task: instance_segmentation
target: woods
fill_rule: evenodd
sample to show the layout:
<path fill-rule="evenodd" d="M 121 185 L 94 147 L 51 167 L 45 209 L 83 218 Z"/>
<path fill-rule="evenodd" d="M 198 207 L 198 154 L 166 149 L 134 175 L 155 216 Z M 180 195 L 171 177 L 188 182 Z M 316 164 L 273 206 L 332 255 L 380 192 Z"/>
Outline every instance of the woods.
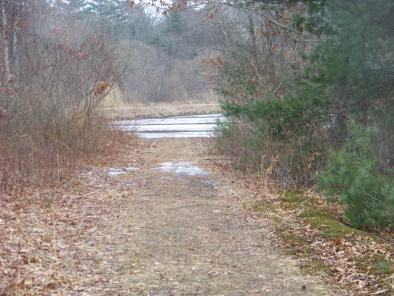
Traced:
<path fill-rule="evenodd" d="M 227 2 L 207 1 L 196 2 L 180 1 L 169 3 L 114 1 L 59 1 L 52 5 L 45 1 L 1 1 L 1 93 L 3 184 L 12 183 L 11 179 L 28 180 L 39 171 L 61 176 L 59 154 L 75 155 L 108 146 L 97 136 L 106 127 L 97 107 L 116 82 L 125 103 L 130 103 L 196 100 L 201 101 L 220 96 L 224 113 L 234 120 L 220 127 L 220 136 L 217 140 L 219 151 L 233 157 L 234 165 L 243 170 L 253 171 L 285 188 L 306 188 L 314 186 L 345 206 L 344 214 L 354 227 L 376 229 L 393 227 L 393 133 L 393 68 L 394 24 L 390 16 L 394 8 L 390 1 L 355 0 L 344 3 L 333 1 L 252 1 Z M 44 156 L 51 158 L 52 173 L 40 159 Z"/>
<path fill-rule="evenodd" d="M 117 281 L 110 287 L 100 273 L 104 269 L 110 279 L 118 259 L 123 264 L 117 277 L 125 282 L 139 274 L 152 280 L 152 291 L 158 291 L 167 274 L 151 272 L 167 266 L 158 260 L 150 262 L 155 246 L 144 225 L 150 221 L 146 201 L 156 205 L 152 197 L 163 193 L 162 206 L 173 216 L 171 221 L 156 208 L 156 225 L 167 224 L 170 233 L 157 234 L 164 240 L 176 233 L 186 216 L 193 237 L 204 237 L 205 233 L 225 235 L 230 220 L 248 229 L 249 222 L 253 222 L 256 239 L 263 227 L 276 248 L 288 248 L 307 257 L 305 265 L 319 262 L 312 272 L 329 274 L 332 280 L 356 293 L 389 296 L 394 290 L 392 249 L 394 222 L 394 3 L 390 0 L 246 0 L 236 1 L 200 0 L 196 1 L 62 0 L 0 0 L 0 203 L 7 209 L 0 215 L 0 237 L 4 237 L 0 251 L 0 289 L 21 296 L 28 290 L 45 292 L 57 290 L 79 293 L 90 285 L 98 296 L 103 289 L 151 294 L 150 287 L 134 282 L 132 288 Z M 137 106 L 151 107 L 167 104 L 211 103 L 219 101 L 228 120 L 218 125 L 214 139 L 196 141 L 163 141 L 167 146 L 180 151 L 166 151 L 156 142 L 149 143 L 116 130 L 105 112 L 112 108 L 131 110 Z M 221 169 L 215 179 L 184 179 L 159 172 L 158 155 L 163 163 L 181 162 L 197 154 L 196 147 L 204 144 L 204 156 L 199 155 L 199 161 L 213 163 Z M 199 276 L 207 280 L 236 275 L 232 268 L 248 268 L 241 261 L 228 264 L 226 250 L 218 272 L 210 270 L 211 261 L 206 260 Z M 140 262 L 130 245 L 128 226 L 152 251 Z M 209 225 L 195 227 L 189 205 L 196 200 L 203 203 Z M 221 208 L 215 201 L 224 178 L 239 189 L 226 187 L 219 199 L 227 208 Z M 250 258 L 244 243 L 243 231 L 239 231 L 239 246 L 233 252 Z M 197 264 L 186 268 L 193 283 L 201 265 Z M 114 255 L 118 238 L 124 239 L 123 254 Z M 224 220 L 220 232 L 214 226 L 217 217 Z M 182 199 L 181 213 L 171 207 L 179 201 L 179 195 Z M 259 241 L 251 241 L 251 245 L 264 253 Z M 193 245 L 185 251 L 206 253 Z M 118 169 L 120 181 L 107 173 Z M 176 257 L 169 266 L 175 270 L 179 265 Z M 92 251 L 94 260 L 83 252 L 86 248 Z M 254 275 L 246 274 L 252 283 L 258 282 Z M 34 269 L 41 270 L 36 285 Z M 215 253 L 220 243 L 209 245 Z M 212 213 L 204 200 L 212 201 Z M 168 277 L 164 291 L 174 280 Z M 263 226 L 257 213 L 261 214 L 267 226 Z M 179 234 L 180 248 L 186 245 Z M 89 281 L 84 282 L 84 273 L 89 273 Z M 124 159 L 115 159 L 120 150 Z M 119 98 L 110 97 L 115 89 Z M 141 204 L 133 204 L 136 195 Z M 104 221 L 97 211 L 106 214 Z M 99 244 L 106 237 L 105 247 Z M 172 193 L 182 187 L 182 193 Z M 74 260 L 68 265 L 68 256 Z"/>
<path fill-rule="evenodd" d="M 393 48 L 393 24 L 389 15 L 394 5 L 387 1 L 367 1 L 361 0 L 342 3 L 335 1 L 283 2 L 267 3 L 260 13 L 250 13 L 249 19 L 259 23 L 264 30 L 258 38 L 255 34 L 244 35 L 248 40 L 247 47 L 242 51 L 239 45 L 218 62 L 212 61 L 218 69 L 217 79 L 222 83 L 218 89 L 224 96 L 223 107 L 226 114 L 238 119 L 237 123 L 222 127 L 222 137 L 218 139 L 219 145 L 224 152 L 234 156 L 239 166 L 245 169 L 251 168 L 274 179 L 287 188 L 299 188 L 316 184 L 322 190 L 337 197 L 338 202 L 345 205 L 345 215 L 353 226 L 360 228 L 392 228 L 394 219 L 393 188 L 393 58 L 390 53 Z M 245 27 L 256 32 L 250 21 L 245 23 Z M 264 46 L 256 47 L 256 39 Z M 277 16 L 275 22 L 270 19 L 271 15 Z"/>
<path fill-rule="evenodd" d="M 321 1 L 288 1 L 192 2 L 180 1 L 160 6 L 151 2 L 130 5 L 129 1 L 60 1 L 53 5 L 43 1 L 3 1 L 1 7 L 1 104 L 3 120 L 1 124 L 2 133 L 3 183 L 12 182 L 7 171 L 13 167 L 12 179 L 26 179 L 42 165 L 39 155 L 50 147 L 53 166 L 60 167 L 59 154 L 75 154 L 106 145 L 94 136 L 103 121 L 96 108 L 116 82 L 127 102 L 151 102 L 196 99 L 203 100 L 212 95 L 212 86 L 222 98 L 223 112 L 234 120 L 221 127 L 221 136 L 217 141 L 222 152 L 233 156 L 237 167 L 246 170 L 254 170 L 288 188 L 301 188 L 315 185 L 346 205 L 345 213 L 351 224 L 358 228 L 392 228 L 393 222 L 393 82 L 394 78 L 392 49 L 394 45 L 394 24 L 390 16 L 394 8 L 390 1 L 355 0 L 344 3 Z M 148 5 L 153 5 L 155 12 L 148 12 Z M 43 149 L 34 148 L 39 142 Z"/>

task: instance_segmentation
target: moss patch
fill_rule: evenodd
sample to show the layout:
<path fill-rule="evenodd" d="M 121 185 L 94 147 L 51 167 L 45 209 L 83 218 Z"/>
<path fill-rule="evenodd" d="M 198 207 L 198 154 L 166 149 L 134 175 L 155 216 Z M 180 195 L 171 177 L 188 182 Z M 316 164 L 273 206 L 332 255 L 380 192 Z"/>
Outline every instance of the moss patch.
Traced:
<path fill-rule="evenodd" d="M 338 218 L 328 213 L 328 209 L 324 205 L 320 205 L 318 201 L 312 197 L 308 196 L 302 192 L 296 191 L 283 193 L 280 199 L 283 207 L 292 210 L 299 210 L 299 217 L 301 218 L 311 225 L 322 231 L 325 237 L 330 240 L 347 236 L 364 235 L 369 236 L 369 234 L 355 229 L 338 221 Z"/>
<path fill-rule="evenodd" d="M 336 239 L 350 235 L 354 235 L 358 231 L 350 227 L 345 225 L 340 222 L 334 217 L 330 215 L 323 211 L 310 208 L 306 208 L 299 217 L 303 218 L 310 224 L 322 231 L 327 239 Z"/>
<path fill-rule="evenodd" d="M 385 291 L 385 295 L 392 295 L 394 291 L 388 279 L 394 271 L 394 263 L 387 256 L 391 251 L 387 243 L 372 234 L 355 229 L 343 223 L 333 214 L 337 209 L 325 203 L 322 198 L 309 195 L 300 191 L 281 192 L 278 199 L 280 206 L 270 201 L 258 201 L 253 206 L 254 210 L 263 214 L 269 210 L 277 214 L 274 223 L 276 233 L 280 236 L 282 245 L 292 254 L 303 258 L 302 267 L 312 274 L 321 273 L 332 276 L 337 280 L 346 278 L 341 285 L 346 289 L 351 289 L 355 287 L 358 292 L 357 279 L 351 278 L 354 271 L 362 278 L 362 275 L 372 276 L 375 282 L 375 286 Z M 386 245 L 386 251 L 381 245 Z M 326 260 L 323 258 L 331 258 Z"/>

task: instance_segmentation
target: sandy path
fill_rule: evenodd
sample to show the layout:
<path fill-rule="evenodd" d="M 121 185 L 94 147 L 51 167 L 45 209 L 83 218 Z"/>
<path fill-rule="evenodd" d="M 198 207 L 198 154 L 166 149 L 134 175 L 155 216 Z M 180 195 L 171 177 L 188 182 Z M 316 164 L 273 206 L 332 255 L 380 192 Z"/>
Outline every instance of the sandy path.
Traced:
<path fill-rule="evenodd" d="M 36 259 L 27 265 L 33 271 L 26 271 L 24 285 L 29 282 L 29 274 L 37 274 L 37 270 L 46 268 L 50 275 L 47 281 L 35 279 L 35 285 L 25 287 L 35 290 L 37 294 L 56 295 L 224 295 L 334 295 L 318 278 L 302 275 L 297 267 L 296 262 L 275 249 L 270 241 L 272 235 L 268 220 L 255 217 L 248 209 L 248 194 L 222 176 L 220 172 L 212 168 L 204 139 L 161 139 L 152 141 L 138 153 L 131 151 L 121 159 L 115 159 L 106 166 L 93 168 L 81 176 L 77 182 L 69 187 L 66 194 L 52 203 L 50 214 L 47 209 L 19 220 L 32 245 L 44 242 L 47 236 L 47 249 L 38 246 L 33 252 Z M 160 165 L 167 162 L 178 163 L 191 162 L 206 173 L 201 175 L 192 175 L 160 170 Z M 111 167 L 123 169 L 122 174 L 108 176 Z M 48 224 L 41 214 L 51 221 L 55 218 L 55 224 Z"/>
<path fill-rule="evenodd" d="M 327 289 L 322 286 L 317 279 L 301 275 L 294 262 L 274 250 L 266 238 L 270 233 L 269 222 L 246 215 L 245 207 L 241 201 L 243 192 L 238 191 L 204 167 L 204 149 L 200 140 L 182 139 L 178 140 L 156 140 L 154 145 L 146 152 L 141 170 L 117 176 L 114 179 L 121 184 L 135 184 L 132 195 L 123 200 L 116 218 L 111 220 L 114 233 L 124 232 L 113 246 L 125 261 L 119 260 L 115 276 L 123 291 L 127 291 L 132 295 L 139 293 L 143 295 L 330 295 Z M 165 162 L 179 163 L 192 162 L 207 174 L 194 176 L 172 172 L 163 172 L 158 169 Z"/>

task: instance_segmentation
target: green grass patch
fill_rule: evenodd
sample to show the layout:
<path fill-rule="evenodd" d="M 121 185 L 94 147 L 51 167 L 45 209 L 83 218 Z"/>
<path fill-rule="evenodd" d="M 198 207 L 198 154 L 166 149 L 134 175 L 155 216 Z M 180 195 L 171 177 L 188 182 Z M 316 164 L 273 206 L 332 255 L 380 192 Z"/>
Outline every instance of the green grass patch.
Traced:
<path fill-rule="evenodd" d="M 373 264 L 371 269 L 372 273 L 380 275 L 389 275 L 394 273 L 394 268 L 393 264 L 389 261 L 387 261 L 385 257 L 379 254 L 375 254 L 371 260 Z"/>
<path fill-rule="evenodd" d="M 390 262 L 386 261 L 378 261 L 380 262 L 376 262 L 373 267 L 373 271 L 376 273 L 383 274 L 390 274 L 394 272 L 393 268 Z"/>

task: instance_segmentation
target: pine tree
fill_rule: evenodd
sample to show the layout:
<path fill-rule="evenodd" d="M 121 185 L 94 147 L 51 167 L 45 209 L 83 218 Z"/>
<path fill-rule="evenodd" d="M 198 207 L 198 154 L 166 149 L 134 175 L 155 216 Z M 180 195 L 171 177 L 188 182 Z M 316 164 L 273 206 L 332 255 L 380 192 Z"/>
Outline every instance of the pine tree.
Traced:
<path fill-rule="evenodd" d="M 179 10 L 175 9 L 170 9 L 167 13 L 166 17 L 165 18 L 165 33 L 170 33 L 176 35 L 181 33 L 185 28 L 185 21 Z"/>
<path fill-rule="evenodd" d="M 321 12 L 320 32 L 327 34 L 308 59 L 309 65 L 306 69 L 303 79 L 311 83 L 314 89 L 324 90 L 324 95 L 316 98 L 319 103 L 325 101 L 332 120 L 329 124 L 331 139 L 337 149 L 328 160 L 326 169 L 321 175 L 321 188 L 330 190 L 340 196 L 340 201 L 346 204 L 345 215 L 356 228 L 375 227 L 393 227 L 394 219 L 393 187 L 394 133 L 394 106 L 392 98 L 394 94 L 394 56 L 390 53 L 394 52 L 394 2 L 382 0 L 352 0 L 350 1 L 331 1 L 326 3 Z M 309 23 L 306 17 L 304 24 Z"/>
<path fill-rule="evenodd" d="M 340 201 L 346 204 L 346 215 L 350 222 L 357 228 L 388 226 L 392 228 L 394 207 L 393 199 L 394 159 L 394 17 L 394 1 L 378 0 L 314 1 L 297 1 L 304 4 L 308 13 L 301 15 L 293 15 L 292 22 L 294 28 L 315 36 L 316 46 L 304 54 L 303 71 L 296 67 L 287 80 L 286 91 L 279 98 L 268 91 L 255 93 L 253 85 L 240 64 L 229 70 L 229 62 L 222 69 L 223 77 L 229 81 L 230 88 L 222 90 L 231 99 L 224 104 L 224 111 L 229 115 L 240 117 L 252 123 L 254 128 L 250 141 L 261 147 L 274 147 L 278 151 L 290 156 L 291 162 L 282 170 L 289 170 L 291 179 L 296 180 L 301 173 L 308 172 L 311 156 L 321 155 L 321 167 L 326 167 L 319 180 L 323 189 L 327 189 L 340 196 Z M 233 73 L 245 74 L 238 79 L 237 98 L 231 92 Z M 327 160 L 323 157 L 334 151 Z M 362 130 L 371 132 L 363 134 Z M 316 152 L 318 146 L 321 150 Z"/>
<path fill-rule="evenodd" d="M 163 38 L 161 39 L 162 45 L 170 55 L 179 57 L 182 50 L 181 45 L 182 36 L 186 29 L 186 22 L 182 13 L 183 12 L 176 8 L 172 8 L 167 11 L 165 16 L 163 33 Z"/>

